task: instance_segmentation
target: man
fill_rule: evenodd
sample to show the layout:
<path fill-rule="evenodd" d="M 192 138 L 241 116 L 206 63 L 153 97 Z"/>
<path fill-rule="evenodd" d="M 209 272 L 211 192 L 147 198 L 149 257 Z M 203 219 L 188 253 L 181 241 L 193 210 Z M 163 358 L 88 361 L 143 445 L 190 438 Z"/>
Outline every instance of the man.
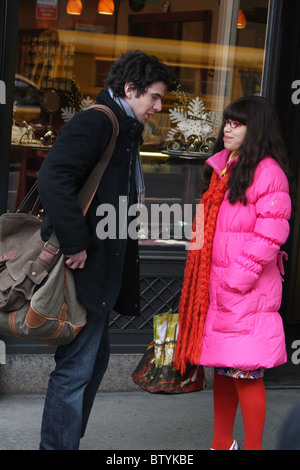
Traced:
<path fill-rule="evenodd" d="M 39 192 L 46 215 L 42 227 L 42 239 L 47 240 L 54 229 L 66 259 L 66 264 L 73 272 L 79 301 L 87 308 L 87 324 L 71 344 L 58 347 L 55 356 L 56 368 L 50 375 L 43 416 L 40 449 L 49 450 L 76 450 L 84 433 L 95 396 L 107 367 L 109 356 L 108 325 L 108 314 L 113 309 L 119 313 L 131 315 L 139 314 L 139 269 L 137 241 L 123 237 L 99 239 L 95 230 L 100 218 L 95 214 L 99 204 L 110 204 L 117 210 L 120 196 L 127 196 L 128 206 L 143 199 L 144 189 L 140 158 L 138 153 L 144 123 L 156 112 L 161 111 L 165 87 L 174 80 L 167 68 L 154 57 L 136 51 L 124 54 L 112 67 L 106 82 L 107 89 L 100 91 L 96 102 L 108 106 L 115 114 L 119 123 L 119 134 L 114 152 L 86 216 L 84 217 L 78 205 L 76 194 L 103 153 L 112 134 L 112 124 L 107 114 L 95 109 L 89 109 L 75 115 L 61 130 L 41 168 L 38 179 Z"/>

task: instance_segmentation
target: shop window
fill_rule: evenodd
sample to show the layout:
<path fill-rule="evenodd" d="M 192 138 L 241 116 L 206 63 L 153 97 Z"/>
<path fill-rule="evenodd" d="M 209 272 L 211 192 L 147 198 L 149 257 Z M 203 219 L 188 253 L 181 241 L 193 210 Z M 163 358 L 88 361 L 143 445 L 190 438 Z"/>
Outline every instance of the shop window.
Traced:
<path fill-rule="evenodd" d="M 104 88 L 104 83 L 107 75 L 113 62 L 114 61 L 97 60 L 96 58 L 95 63 L 95 87 L 98 88 Z"/>
<path fill-rule="evenodd" d="M 66 8 L 67 0 L 58 1 L 55 15 L 44 17 L 37 15 L 36 0 L 19 0 L 19 42 L 16 72 L 11 154 L 11 185 L 14 196 L 9 198 L 8 210 L 13 211 L 32 184 L 58 130 L 76 112 L 94 102 L 112 63 L 124 52 L 138 48 L 163 60 L 173 71 L 178 82 L 178 88 L 166 92 L 162 112 L 154 115 L 145 125 L 144 142 L 141 151 L 146 187 L 146 206 L 150 210 L 153 204 L 179 205 L 182 209 L 181 216 L 172 211 L 168 231 L 170 239 L 162 240 L 167 232 L 160 221 L 151 231 L 152 220 L 142 234 L 140 244 L 146 249 L 157 246 L 161 249 L 185 249 L 187 240 L 184 233 L 180 244 L 173 236 L 176 226 L 184 226 L 184 204 L 192 205 L 193 214 L 201 194 L 203 164 L 210 154 L 222 111 L 229 102 L 240 96 L 260 93 L 263 78 L 266 30 L 269 4 L 267 0 L 248 0 L 221 2 L 217 0 L 174 0 L 166 7 L 166 2 L 116 2 L 115 14 L 109 17 L 97 14 L 97 1 L 84 0 L 81 15 L 67 15 Z M 159 238 L 153 241 L 149 236 L 149 230 Z"/>

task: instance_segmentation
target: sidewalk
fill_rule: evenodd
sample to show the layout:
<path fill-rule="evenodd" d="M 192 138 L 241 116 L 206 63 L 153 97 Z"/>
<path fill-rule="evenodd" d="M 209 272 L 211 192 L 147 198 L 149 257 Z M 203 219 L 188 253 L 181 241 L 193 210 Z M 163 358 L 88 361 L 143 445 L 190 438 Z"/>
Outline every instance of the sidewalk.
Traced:
<path fill-rule="evenodd" d="M 135 392 L 98 392 L 85 437 L 82 439 L 81 450 L 137 450 L 160 450 L 169 451 L 192 450 L 208 450 L 211 444 L 212 436 L 213 412 L 213 390 L 206 390 L 194 393 L 178 395 L 153 395 L 139 390 Z M 38 450 L 41 419 L 44 401 L 44 395 L 0 395 L 0 450 Z M 267 412 L 263 444 L 264 450 L 275 450 L 278 445 L 278 441 L 282 427 L 290 410 L 300 402 L 300 389 L 275 389 L 267 388 Z M 243 446 L 243 427 L 239 408 L 235 426 L 235 438 Z"/>

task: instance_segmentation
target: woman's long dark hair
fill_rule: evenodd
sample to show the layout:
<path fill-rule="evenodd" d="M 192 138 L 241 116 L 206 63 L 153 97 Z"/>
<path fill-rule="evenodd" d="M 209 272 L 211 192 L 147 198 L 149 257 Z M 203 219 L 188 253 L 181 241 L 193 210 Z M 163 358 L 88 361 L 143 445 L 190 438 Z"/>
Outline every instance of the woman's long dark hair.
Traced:
<path fill-rule="evenodd" d="M 290 190 L 291 194 L 293 190 L 293 177 L 290 171 L 288 159 L 283 141 L 281 129 L 277 113 L 272 104 L 265 98 L 259 96 L 241 97 L 228 105 L 224 111 L 223 116 L 224 120 L 219 132 L 214 148 L 212 153 L 217 153 L 224 149 L 223 135 L 224 135 L 225 120 L 228 119 L 234 120 L 246 125 L 247 129 L 245 137 L 239 149 L 239 154 L 238 163 L 232 171 L 228 184 L 229 188 L 229 194 L 228 199 L 231 204 L 237 201 L 247 204 L 246 194 L 246 190 L 252 183 L 255 170 L 258 164 L 266 155 L 270 155 L 280 166 L 285 173 L 290 183 Z M 206 171 L 206 178 L 209 176 L 210 170 Z"/>

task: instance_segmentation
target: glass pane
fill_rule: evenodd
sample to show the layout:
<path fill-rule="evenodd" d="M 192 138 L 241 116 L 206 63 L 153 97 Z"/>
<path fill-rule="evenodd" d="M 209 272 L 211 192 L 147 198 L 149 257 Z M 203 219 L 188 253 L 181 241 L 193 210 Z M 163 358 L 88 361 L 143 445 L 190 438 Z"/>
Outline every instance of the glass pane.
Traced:
<path fill-rule="evenodd" d="M 95 101 L 111 65 L 123 52 L 136 49 L 155 55 L 169 66 L 176 76 L 178 86 L 165 94 L 162 112 L 156 114 L 146 123 L 141 151 L 146 187 L 146 206 L 150 214 L 152 205 L 166 204 L 174 207 L 167 229 L 162 222 L 149 220 L 149 226 L 141 229 L 142 246 L 185 247 L 186 232 L 180 240 L 156 240 L 160 237 L 172 239 L 178 227 L 184 228 L 192 223 L 183 204 L 191 205 L 193 215 L 200 197 L 203 163 L 210 154 L 212 142 L 217 131 L 223 109 L 231 101 L 241 96 L 260 93 L 264 66 L 265 42 L 269 4 L 268 0 L 189 0 L 155 1 L 141 2 L 137 0 L 115 1 L 115 13 L 111 16 L 98 14 L 95 0 L 83 0 L 81 15 L 67 14 L 68 0 L 19 0 L 19 42 L 15 81 L 14 114 L 12 133 L 10 184 L 8 199 L 8 209 L 13 212 L 35 180 L 40 166 L 60 128 L 74 114 Z"/>

